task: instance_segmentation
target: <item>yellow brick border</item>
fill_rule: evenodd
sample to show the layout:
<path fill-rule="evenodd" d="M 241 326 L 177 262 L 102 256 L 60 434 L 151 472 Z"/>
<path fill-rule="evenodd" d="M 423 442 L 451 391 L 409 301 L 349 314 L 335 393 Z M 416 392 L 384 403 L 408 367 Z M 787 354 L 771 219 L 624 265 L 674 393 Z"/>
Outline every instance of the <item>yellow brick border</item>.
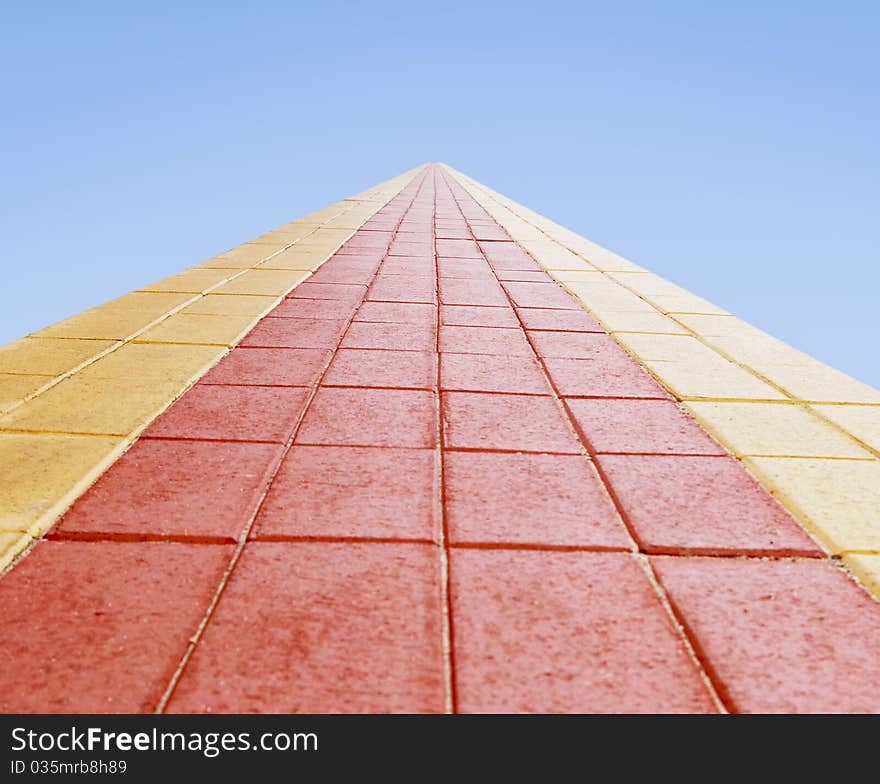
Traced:
<path fill-rule="evenodd" d="M 9 568 L 107 468 L 115 462 L 149 424 L 235 346 L 282 298 L 319 268 L 359 228 L 425 168 L 420 166 L 353 196 L 265 234 L 180 273 L 0 347 L 0 465 L 4 466 L 0 492 L 0 571 Z"/>
<path fill-rule="evenodd" d="M 536 213 L 455 170 L 444 167 L 521 246 L 607 328 L 610 334 L 686 407 L 711 434 L 727 447 L 831 554 L 840 558 L 872 592 L 880 594 L 880 392 L 764 333 L 717 306 Z"/>

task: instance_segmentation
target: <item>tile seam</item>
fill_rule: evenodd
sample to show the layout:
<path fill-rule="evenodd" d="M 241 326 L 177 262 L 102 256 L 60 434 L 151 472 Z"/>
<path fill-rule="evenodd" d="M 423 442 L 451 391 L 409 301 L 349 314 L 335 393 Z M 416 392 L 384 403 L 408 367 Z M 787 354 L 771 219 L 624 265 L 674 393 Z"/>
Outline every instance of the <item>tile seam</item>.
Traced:
<path fill-rule="evenodd" d="M 451 579 L 450 547 L 446 498 L 445 446 L 443 435 L 443 414 L 441 397 L 442 391 L 440 337 L 441 316 L 439 258 L 437 251 L 436 224 L 437 207 L 438 175 L 436 167 L 431 167 L 433 187 L 433 204 L 431 220 L 435 296 L 434 315 L 434 340 L 435 372 L 433 394 L 434 398 L 435 432 L 438 476 L 437 489 L 438 494 L 437 509 L 439 515 L 440 559 L 441 618 L 444 661 L 444 683 L 445 709 L 448 714 L 458 713 L 458 699 L 456 678 L 454 624 Z"/>

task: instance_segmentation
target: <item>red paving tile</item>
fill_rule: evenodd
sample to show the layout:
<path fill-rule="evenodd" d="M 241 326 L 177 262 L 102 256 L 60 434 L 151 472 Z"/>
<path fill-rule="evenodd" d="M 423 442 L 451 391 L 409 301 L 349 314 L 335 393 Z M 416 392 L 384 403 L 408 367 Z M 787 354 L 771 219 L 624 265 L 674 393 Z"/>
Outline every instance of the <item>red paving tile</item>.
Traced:
<path fill-rule="evenodd" d="M 368 260 L 356 259 L 350 256 L 336 256 L 321 267 L 308 280 L 317 283 L 331 283 L 368 285 L 379 268 L 379 260 Z"/>
<path fill-rule="evenodd" d="M 422 326 L 429 325 L 432 329 L 436 321 L 436 312 L 433 304 L 378 302 L 366 301 L 358 310 L 353 320 L 357 321 L 414 324 Z"/>
<path fill-rule="evenodd" d="M 549 397 L 459 392 L 445 392 L 442 397 L 443 429 L 446 446 L 452 448 L 503 450 L 533 452 L 580 453 L 581 449 L 554 399 Z"/>
<path fill-rule="evenodd" d="M 496 306 L 509 306 L 508 301 L 501 286 L 495 281 L 472 280 L 461 278 L 441 278 L 440 283 L 440 301 L 445 305 Z"/>
<path fill-rule="evenodd" d="M 433 252 L 432 244 L 430 241 L 416 242 L 401 241 L 394 241 L 389 250 L 389 255 L 394 256 L 410 256 L 421 255 L 426 257 Z"/>
<path fill-rule="evenodd" d="M 430 389 L 435 386 L 435 356 L 434 352 L 346 349 L 342 348 L 337 353 L 322 383 L 332 386 L 413 388 Z"/>
<path fill-rule="evenodd" d="M 382 275 L 414 275 L 423 280 L 426 278 L 431 280 L 435 277 L 434 262 L 433 257 L 420 257 L 390 256 L 383 261 L 380 271 Z"/>
<path fill-rule="evenodd" d="M 441 388 L 447 390 L 548 395 L 552 393 L 541 368 L 532 356 L 492 356 L 488 355 L 444 353 L 440 359 L 441 377 Z"/>
<path fill-rule="evenodd" d="M 444 704 L 439 568 L 434 546 L 402 544 L 253 543 L 249 545 L 170 702 L 170 712 L 369 713 L 443 712 Z M 254 603 L 257 596 L 271 597 L 271 601 Z"/>
<path fill-rule="evenodd" d="M 589 359 L 599 358 L 609 355 L 614 355 L 624 358 L 628 358 L 626 354 L 612 338 L 606 334 L 600 334 L 588 332 L 558 331 L 529 331 L 529 338 L 538 355 L 545 358 L 566 358 Z"/>
<path fill-rule="evenodd" d="M 298 433 L 295 443 L 374 446 L 433 447 L 435 442 L 435 417 L 433 396 L 431 392 L 416 390 L 323 388 L 318 391 Z"/>
<path fill-rule="evenodd" d="M 434 323 L 403 323 L 363 322 L 359 321 L 352 323 L 343 340 L 341 346 L 345 348 L 378 349 L 389 349 L 403 351 L 434 352 L 436 343 Z"/>
<path fill-rule="evenodd" d="M 445 506 L 450 539 L 454 543 L 471 542 L 571 546 L 629 549 L 632 543 L 598 475 L 588 459 L 582 456 L 562 455 L 479 453 L 450 453 L 445 457 Z"/>
<path fill-rule="evenodd" d="M 515 328 L 519 327 L 519 323 L 513 310 L 508 307 L 494 307 L 447 305 L 440 305 L 440 320 L 442 325 L 459 326 L 475 326 Z"/>
<path fill-rule="evenodd" d="M 502 284 L 517 307 L 524 308 L 546 308 L 579 310 L 581 306 L 563 289 L 553 282 L 543 283 L 506 281 Z"/>
<path fill-rule="evenodd" d="M 607 399 L 598 400 L 568 399 L 567 404 L 579 427 L 596 452 L 667 454 L 727 454 L 724 450 L 672 401 Z"/>
<path fill-rule="evenodd" d="M 240 345 L 244 347 L 303 348 L 334 348 L 348 323 L 342 320 L 318 319 L 280 318 L 266 317 L 244 338 Z"/>
<path fill-rule="evenodd" d="M 681 457 L 633 455 L 601 455 L 598 459 L 643 550 L 647 552 L 683 553 L 700 551 L 704 555 L 743 553 L 775 555 L 822 555 L 821 551 L 767 492 L 754 481 L 735 459 L 722 457 Z"/>
<path fill-rule="evenodd" d="M 535 308 L 519 308 L 518 313 L 524 327 L 528 330 L 545 330 L 605 333 L 601 325 L 589 314 L 581 310 L 566 310 Z"/>
<path fill-rule="evenodd" d="M 57 527 L 62 535 L 77 534 L 155 537 L 175 536 L 192 538 L 219 537 L 236 540 L 255 510 L 282 453 L 281 445 L 249 443 L 140 439 L 72 506 Z"/>
<path fill-rule="evenodd" d="M 367 299 L 373 301 L 434 303 L 436 299 L 433 280 L 423 280 L 419 282 L 406 275 L 389 275 L 378 276 L 368 292 Z"/>
<path fill-rule="evenodd" d="M 330 351 L 321 349 L 247 348 L 235 348 L 199 382 L 204 385 L 215 384 L 236 384 L 286 386 L 310 386 L 317 378 L 330 355 Z"/>
<path fill-rule="evenodd" d="M 569 552 L 456 550 L 451 555 L 451 588 L 458 710 L 470 713 L 522 712 L 539 713 L 586 712 L 631 713 L 713 712 L 714 707 L 699 675 L 642 569 L 629 554 Z"/>
<path fill-rule="evenodd" d="M 494 240 L 509 241 L 509 235 L 499 226 L 492 221 L 480 224 L 476 223 L 471 223 L 471 229 L 475 238 L 479 240 Z"/>
<path fill-rule="evenodd" d="M 0 654 L 0 692 L 4 713 L 123 713 L 150 712 L 155 708 L 206 610 L 231 555 L 232 547 L 157 543 L 44 542 L 0 582 L 0 600 L 4 609 L 0 626 L 4 642 Z M 34 677 L 24 677 L 30 669 Z"/>
<path fill-rule="evenodd" d="M 359 285 L 342 283 L 320 282 L 311 282 L 307 281 L 298 285 L 286 298 L 296 300 L 302 299 L 341 302 L 348 304 L 353 309 L 364 299 L 367 289 L 366 285 Z"/>
<path fill-rule="evenodd" d="M 371 232 L 359 232 L 345 242 L 344 247 L 349 248 L 358 248 L 383 249 L 387 248 L 393 238 L 393 233 L 389 231 L 384 232 L 376 231 Z"/>
<path fill-rule="evenodd" d="M 370 248 L 346 246 L 341 246 L 335 255 L 335 258 L 340 258 L 345 259 L 352 258 L 373 263 L 378 264 L 384 254 L 383 250 L 376 248 Z"/>
<path fill-rule="evenodd" d="M 651 560 L 675 607 L 689 629 L 730 707 L 741 713 L 872 713 L 880 711 L 880 605 L 852 582 L 841 570 L 825 559 L 778 560 L 658 557 Z"/>
<path fill-rule="evenodd" d="M 645 369 L 621 351 L 607 353 L 596 359 L 577 359 L 549 358 L 544 360 L 544 364 L 560 395 L 568 397 L 628 397 L 669 399 L 668 395 Z"/>
<path fill-rule="evenodd" d="M 435 230 L 435 237 L 439 239 L 471 239 L 471 233 L 466 223 L 462 222 L 450 226 L 442 225 L 438 223 Z"/>
<path fill-rule="evenodd" d="M 496 273 L 498 280 L 503 281 L 534 282 L 553 282 L 545 272 L 537 270 L 498 270 Z"/>
<path fill-rule="evenodd" d="M 438 256 L 454 258 L 482 258 L 482 255 L 476 242 L 471 239 L 438 239 L 436 245 L 436 251 Z"/>
<path fill-rule="evenodd" d="M 287 298 L 271 312 L 272 317 L 283 318 L 344 320 L 349 319 L 356 309 L 356 304 L 350 303 L 343 300 L 315 299 L 295 299 Z"/>
<path fill-rule="evenodd" d="M 480 241 L 479 245 L 491 266 L 497 270 L 532 270 L 541 271 L 542 269 L 528 254 L 513 242 L 492 242 Z"/>
<path fill-rule="evenodd" d="M 533 357 L 533 352 L 521 329 L 461 326 L 440 326 L 439 347 L 441 352 L 451 352 L 463 354 L 483 354 L 513 357 Z"/>
<path fill-rule="evenodd" d="M 144 436 L 197 439 L 245 440 L 287 442 L 305 406 L 308 390 L 301 387 L 229 386 L 197 384 L 180 398 L 145 431 Z"/>
<path fill-rule="evenodd" d="M 435 516 L 437 467 L 435 450 L 411 449 L 294 446 L 284 460 L 257 519 L 253 534 L 255 538 L 276 537 L 335 537 L 434 540 L 437 535 Z"/>
<path fill-rule="evenodd" d="M 496 282 L 495 274 L 492 269 L 485 261 L 478 259 L 439 258 L 437 264 L 437 271 L 440 278 L 461 278 Z"/>

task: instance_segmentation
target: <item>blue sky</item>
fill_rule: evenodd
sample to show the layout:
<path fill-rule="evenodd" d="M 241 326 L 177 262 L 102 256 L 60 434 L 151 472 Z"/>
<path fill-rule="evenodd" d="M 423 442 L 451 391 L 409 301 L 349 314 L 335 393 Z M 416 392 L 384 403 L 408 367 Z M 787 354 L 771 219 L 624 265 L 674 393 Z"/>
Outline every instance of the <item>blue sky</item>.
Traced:
<path fill-rule="evenodd" d="M 428 160 L 440 160 L 719 304 L 757 325 L 874 386 L 880 386 L 880 251 L 880 104 L 879 7 L 878 3 L 747 2 L 409 3 L 50 3 L 34 1 L 0 9 L 0 99 L 5 110 L 0 129 L 0 225 L 4 255 L 0 307 L 0 344 L 198 262 L 257 234 Z"/>

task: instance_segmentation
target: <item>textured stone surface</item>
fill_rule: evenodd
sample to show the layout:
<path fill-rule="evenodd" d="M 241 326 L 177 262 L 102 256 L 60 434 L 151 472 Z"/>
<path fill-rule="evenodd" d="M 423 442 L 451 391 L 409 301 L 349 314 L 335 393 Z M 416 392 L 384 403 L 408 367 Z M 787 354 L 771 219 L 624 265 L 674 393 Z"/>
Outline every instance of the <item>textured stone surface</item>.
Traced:
<path fill-rule="evenodd" d="M 151 712 L 157 704 L 211 600 L 217 584 L 232 554 L 232 547 L 157 543 L 46 542 L 41 544 L 0 582 L 0 600 L 4 609 L 0 624 L 4 641 L 0 655 L 0 700 L 6 713 L 124 713 Z M 22 677 L 22 666 L 38 668 L 39 677 Z"/>
<path fill-rule="evenodd" d="M 697 670 L 664 613 L 644 572 L 628 554 L 621 554 L 455 550 L 451 563 L 453 611 L 455 620 L 456 680 L 459 709 L 465 712 L 507 713 L 608 712 L 713 712 L 713 706 Z"/>
<path fill-rule="evenodd" d="M 827 560 L 678 559 L 654 558 L 659 577 L 708 661 L 732 707 L 738 711 L 762 713 L 851 712 L 879 712 L 880 702 L 880 606 Z"/>
<path fill-rule="evenodd" d="M 256 543 L 249 547 L 170 703 L 170 712 L 371 713 L 394 712 L 439 712 L 443 710 L 443 663 L 441 643 L 439 573 L 433 548 L 425 545 Z M 272 597 L 271 601 L 254 603 L 254 596 Z"/>

